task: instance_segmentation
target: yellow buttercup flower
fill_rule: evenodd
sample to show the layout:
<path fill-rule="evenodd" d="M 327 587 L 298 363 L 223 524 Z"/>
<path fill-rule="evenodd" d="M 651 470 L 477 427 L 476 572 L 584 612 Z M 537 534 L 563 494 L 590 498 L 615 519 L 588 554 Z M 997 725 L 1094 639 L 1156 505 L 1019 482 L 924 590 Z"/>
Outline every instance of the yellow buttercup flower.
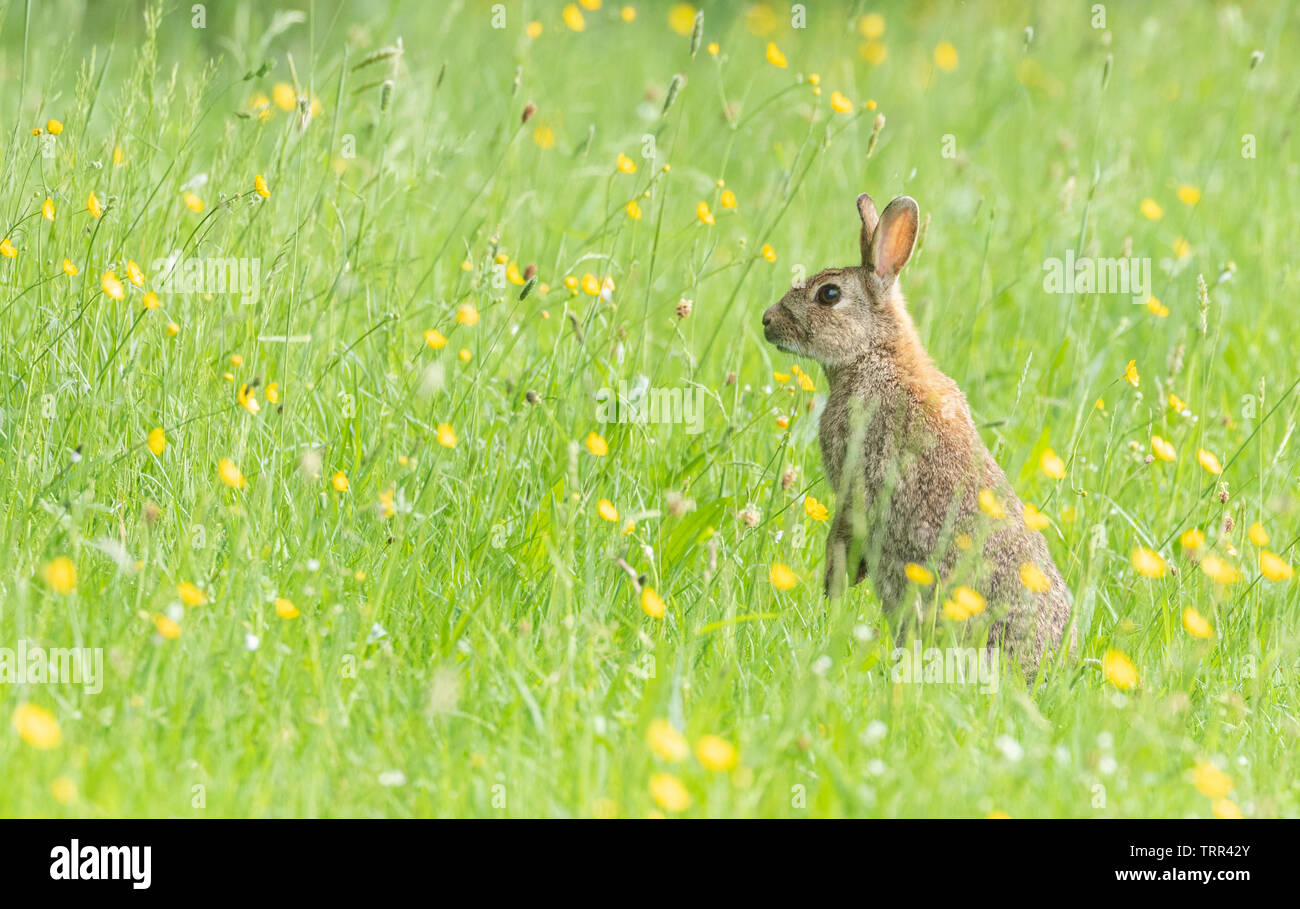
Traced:
<path fill-rule="evenodd" d="M 243 489 L 247 484 L 246 479 L 236 464 L 229 458 L 224 458 L 219 461 L 218 468 L 219 478 L 229 487 L 236 489 Z"/>
<path fill-rule="evenodd" d="M 1198 449 L 1197 458 L 1200 465 L 1208 472 L 1215 475 L 1221 474 L 1223 470 L 1222 466 L 1216 455 L 1204 448 Z"/>
<path fill-rule="evenodd" d="M 456 316 L 457 323 L 471 327 L 478 324 L 480 317 L 476 307 L 469 303 L 464 303 L 457 307 Z"/>
<path fill-rule="evenodd" d="M 125 290 L 123 285 L 112 270 L 105 272 L 101 279 L 101 286 L 104 293 L 113 299 L 120 301 L 124 299 L 125 295 Z"/>
<path fill-rule="evenodd" d="M 590 432 L 585 441 L 585 445 L 591 454 L 598 457 L 602 457 L 608 455 L 608 446 L 606 440 L 601 436 L 594 432 Z"/>
<path fill-rule="evenodd" d="M 612 522 L 617 522 L 619 518 L 618 510 L 615 507 L 608 499 L 600 499 L 597 505 L 597 510 L 600 516 L 607 521 Z"/>
<path fill-rule="evenodd" d="M 424 337 L 426 344 L 431 348 L 436 350 L 441 349 L 446 346 L 448 340 L 441 332 L 436 329 L 430 329 L 425 332 Z"/>
<path fill-rule="evenodd" d="M 343 470 L 339 470 L 331 477 L 331 483 L 334 489 L 341 493 L 350 491 L 350 483 L 348 478 Z"/>
<path fill-rule="evenodd" d="M 1188 605 L 1182 613 L 1182 624 L 1186 632 L 1195 637 L 1205 639 L 1213 637 L 1214 631 L 1212 625 L 1194 608 Z"/>
<path fill-rule="evenodd" d="M 628 217 L 633 220 L 640 220 L 642 217 L 642 211 L 637 201 L 632 199 L 627 205 L 625 210 Z"/>
<path fill-rule="evenodd" d="M 1040 458 L 1040 468 L 1045 475 L 1054 480 L 1060 480 L 1066 475 L 1066 469 L 1064 461 L 1050 448 L 1044 450 Z"/>
<path fill-rule="evenodd" d="M 1155 551 L 1140 546 L 1133 549 L 1131 556 L 1132 566 L 1142 575 L 1149 578 L 1160 578 L 1166 573 L 1167 567 L 1164 559 Z"/>
<path fill-rule="evenodd" d="M 254 187 L 257 194 L 264 198 L 269 198 L 271 194 L 266 180 L 261 174 L 257 174 L 254 180 Z"/>
<path fill-rule="evenodd" d="M 1212 812 L 1217 819 L 1242 819 L 1243 815 L 1239 807 L 1236 803 L 1229 799 L 1224 798 L 1213 800 L 1211 807 Z"/>
<path fill-rule="evenodd" d="M 562 10 L 561 17 L 565 25 L 571 30 L 575 32 L 581 32 L 585 30 L 585 18 L 580 8 L 575 3 L 569 3 Z"/>
<path fill-rule="evenodd" d="M 1230 776 L 1226 773 L 1207 761 L 1197 761 L 1193 770 L 1193 782 L 1198 792 L 1211 799 L 1225 798 L 1232 790 L 1233 782 Z"/>
<path fill-rule="evenodd" d="M 852 112 L 853 108 L 853 104 L 851 100 L 839 91 L 833 91 L 831 95 L 831 106 L 833 111 L 843 114 Z"/>
<path fill-rule="evenodd" d="M 923 566 L 913 562 L 910 562 L 905 565 L 905 574 L 908 579 L 914 583 L 924 586 L 928 586 L 934 582 L 934 577 L 933 573 Z"/>
<path fill-rule="evenodd" d="M 827 520 L 829 516 L 829 511 L 827 506 L 812 496 L 805 497 L 804 507 L 806 514 L 815 521 L 823 522 Z"/>
<path fill-rule="evenodd" d="M 1042 570 L 1034 562 L 1025 562 L 1020 566 L 1019 575 L 1020 580 L 1025 589 L 1035 593 L 1047 592 L 1050 588 L 1050 581 Z"/>
<path fill-rule="evenodd" d="M 1175 461 L 1176 453 L 1172 444 L 1161 437 L 1157 435 L 1153 435 L 1151 441 L 1151 448 L 1154 456 L 1163 461 Z"/>
<path fill-rule="evenodd" d="M 167 442 L 165 431 L 162 427 L 156 427 L 148 433 L 147 443 L 150 450 L 155 456 L 160 456 L 166 448 Z"/>
<path fill-rule="evenodd" d="M 1005 509 L 992 490 L 986 488 L 981 490 L 978 496 L 978 502 L 981 509 L 991 518 L 998 520 L 1005 518 L 1006 514 Z"/>
<path fill-rule="evenodd" d="M 761 253 L 764 259 L 769 262 L 775 262 L 777 259 L 777 254 L 773 247 L 769 244 L 764 244 L 762 248 Z"/>
<path fill-rule="evenodd" d="M 769 581 L 778 591 L 788 591 L 794 588 L 798 583 L 798 579 L 794 572 L 786 565 L 780 562 L 773 562 L 769 570 Z"/>
<path fill-rule="evenodd" d="M 1196 551 L 1202 548 L 1206 542 L 1205 534 L 1197 528 L 1188 528 L 1180 537 L 1180 544 L 1185 550 L 1192 551 Z"/>
<path fill-rule="evenodd" d="M 185 606 L 192 607 L 200 606 L 206 604 L 208 600 L 207 596 L 201 589 L 191 582 L 181 582 L 177 587 L 177 592 Z"/>
<path fill-rule="evenodd" d="M 1050 520 L 1037 509 L 1034 505 L 1026 503 L 1022 509 L 1022 516 L 1026 527 L 1031 530 L 1040 531 L 1050 526 Z"/>
<path fill-rule="evenodd" d="M 1126 366 L 1123 377 L 1132 387 L 1137 388 L 1140 386 L 1140 376 L 1134 360 L 1130 360 Z"/>
<path fill-rule="evenodd" d="M 653 588 L 647 587 L 643 589 L 640 600 L 641 608 L 646 615 L 652 618 L 662 618 L 665 614 L 666 609 L 664 600 L 660 596 Z"/>
<path fill-rule="evenodd" d="M 46 129 L 49 134 L 56 136 L 60 135 L 64 127 L 60 121 L 56 119 L 51 119 L 47 121 Z"/>
<path fill-rule="evenodd" d="M 675 763 L 685 760 L 690 754 L 689 744 L 685 737 L 666 719 L 654 719 L 647 727 L 646 742 L 655 756 L 662 760 Z"/>
<path fill-rule="evenodd" d="M 1211 554 L 1200 561 L 1200 568 L 1205 574 L 1217 583 L 1225 586 L 1237 583 L 1241 580 L 1241 572 L 1237 568 L 1218 556 Z"/>
<path fill-rule="evenodd" d="M 1185 184 L 1178 187 L 1177 191 L 1177 195 L 1180 201 L 1184 204 L 1190 206 L 1196 205 L 1201 200 L 1201 190 L 1194 186 Z"/>
<path fill-rule="evenodd" d="M 51 222 L 55 220 L 55 207 L 51 198 L 46 198 L 41 208 L 41 213 L 47 220 Z"/>
<path fill-rule="evenodd" d="M 189 210 L 196 213 L 201 213 L 204 208 L 204 204 L 200 197 L 191 191 L 186 191 L 183 196 L 184 203 Z"/>
<path fill-rule="evenodd" d="M 1143 216 L 1150 220 L 1158 220 L 1163 217 L 1163 209 L 1154 199 L 1148 198 L 1144 198 L 1140 205 L 1140 211 Z"/>
<path fill-rule="evenodd" d="M 103 209 L 101 204 L 97 198 L 96 194 L 92 191 L 89 195 L 87 201 L 87 208 L 92 217 L 97 219 L 103 216 Z"/>
<path fill-rule="evenodd" d="M 275 601 L 275 607 L 277 615 L 284 619 L 295 619 L 301 614 L 292 601 L 286 598 L 277 598 Z"/>
<path fill-rule="evenodd" d="M 958 65 L 958 52 L 954 45 L 947 41 L 943 41 L 936 45 L 933 56 L 936 67 L 945 72 L 950 72 L 956 69 Z"/>
<path fill-rule="evenodd" d="M 724 189 L 720 196 L 720 204 L 724 210 L 732 210 L 736 209 L 738 204 L 736 195 L 731 189 Z"/>
<path fill-rule="evenodd" d="M 9 258 L 15 258 L 17 255 L 17 250 L 9 238 L 0 239 L 0 255 Z"/>
<path fill-rule="evenodd" d="M 71 559 L 65 556 L 60 556 L 50 561 L 43 569 L 43 576 L 47 584 L 56 592 L 60 594 L 69 594 L 77 587 L 77 568 Z"/>
<path fill-rule="evenodd" d="M 616 160 L 616 167 L 619 172 L 626 174 L 634 174 L 637 170 L 637 166 L 633 160 L 623 153 L 619 153 Z"/>
<path fill-rule="evenodd" d="M 62 734 L 58 721 L 50 711 L 37 705 L 29 703 L 22 703 L 15 710 L 11 718 L 12 725 L 24 742 L 30 746 L 39 750 L 48 750 L 59 746 L 62 741 Z"/>
<path fill-rule="evenodd" d="M 1270 537 L 1260 522 L 1253 522 L 1248 529 L 1248 536 L 1251 542 L 1258 547 L 1263 547 L 1268 545 L 1270 541 Z"/>
<path fill-rule="evenodd" d="M 709 227 L 715 224 L 715 218 L 706 201 L 701 201 L 697 203 L 696 213 L 698 220 Z"/>
<path fill-rule="evenodd" d="M 181 633 L 181 629 L 178 623 L 169 617 L 161 614 L 154 614 L 153 619 L 156 629 L 163 638 L 169 640 L 174 640 L 180 637 Z"/>
<path fill-rule="evenodd" d="M 786 59 L 775 43 L 769 42 L 766 47 L 766 59 L 772 65 L 781 68 L 786 68 L 788 64 Z"/>
<path fill-rule="evenodd" d="M 695 753 L 698 761 L 705 769 L 716 772 L 728 772 L 734 769 L 738 762 L 738 750 L 730 742 L 716 735 L 704 735 L 696 742 Z"/>
<path fill-rule="evenodd" d="M 458 440 L 455 432 L 453 428 L 450 424 L 443 422 L 437 428 L 437 439 L 440 445 L 447 448 L 452 448 L 456 447 Z"/>
<path fill-rule="evenodd" d="M 1293 576 L 1293 569 L 1290 564 L 1277 555 L 1267 550 L 1261 550 L 1259 557 L 1259 565 L 1261 573 L 1267 580 L 1274 582 L 1289 581 Z"/>
<path fill-rule="evenodd" d="M 677 3 L 669 10 L 668 23 L 670 29 L 679 35 L 684 36 L 691 34 L 693 29 L 696 12 L 695 8 L 690 3 Z"/>
<path fill-rule="evenodd" d="M 953 590 L 951 598 L 945 601 L 944 606 L 945 615 L 956 621 L 963 621 L 973 616 L 984 612 L 986 608 L 986 599 L 980 594 L 968 586 L 959 586 Z"/>
<path fill-rule="evenodd" d="M 78 268 L 70 259 L 64 258 L 62 265 L 62 269 L 67 276 L 76 276 L 79 272 Z"/>
<path fill-rule="evenodd" d="M 665 773 L 656 773 L 651 775 L 649 786 L 651 795 L 655 802 L 665 811 L 675 813 L 684 812 L 690 808 L 692 800 L 688 790 L 679 778 L 671 774 Z"/>
<path fill-rule="evenodd" d="M 1105 651 L 1102 662 L 1103 674 L 1106 681 L 1122 690 L 1130 690 L 1139 684 L 1140 678 L 1136 668 L 1127 655 L 1120 651 L 1113 649 Z"/>

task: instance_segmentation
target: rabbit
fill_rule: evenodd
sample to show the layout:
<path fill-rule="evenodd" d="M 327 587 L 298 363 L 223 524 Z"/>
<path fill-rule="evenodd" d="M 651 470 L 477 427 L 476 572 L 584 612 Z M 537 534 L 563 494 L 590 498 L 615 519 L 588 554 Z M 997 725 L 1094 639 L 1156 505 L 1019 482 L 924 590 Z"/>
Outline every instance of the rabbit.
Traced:
<path fill-rule="evenodd" d="M 1041 533 L 1026 526 L 1021 502 L 977 432 L 962 390 L 936 367 L 922 346 L 897 279 L 914 250 L 920 209 L 910 196 L 896 197 L 879 215 L 869 194 L 856 199 L 861 222 L 859 267 L 828 268 L 790 290 L 761 316 L 765 339 L 780 350 L 818 360 L 827 374 L 830 392 L 818 425 L 822 460 L 836 503 L 826 547 L 825 595 L 833 599 L 843 594 L 845 569 L 852 569 L 853 585 L 869 575 L 885 612 L 897 610 L 909 592 L 909 562 L 932 572 L 942 591 L 967 586 L 984 599 L 960 592 L 953 618 L 973 613 L 967 624 L 987 627 L 989 649 L 1001 648 L 1030 672 L 1037 668 L 1046 650 L 1059 646 L 1071 614 L 1071 597 Z M 910 569 L 923 582 L 925 572 Z"/>

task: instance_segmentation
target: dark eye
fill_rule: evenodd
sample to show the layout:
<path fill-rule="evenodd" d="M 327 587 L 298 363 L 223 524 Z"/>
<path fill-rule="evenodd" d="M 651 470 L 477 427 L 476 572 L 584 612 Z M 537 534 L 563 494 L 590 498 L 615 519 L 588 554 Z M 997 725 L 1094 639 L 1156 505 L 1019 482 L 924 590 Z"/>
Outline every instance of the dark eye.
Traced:
<path fill-rule="evenodd" d="M 832 284 L 827 284 L 820 287 L 817 292 L 816 297 L 817 302 L 827 305 L 832 305 L 839 301 L 841 297 L 841 292 L 839 286 Z"/>

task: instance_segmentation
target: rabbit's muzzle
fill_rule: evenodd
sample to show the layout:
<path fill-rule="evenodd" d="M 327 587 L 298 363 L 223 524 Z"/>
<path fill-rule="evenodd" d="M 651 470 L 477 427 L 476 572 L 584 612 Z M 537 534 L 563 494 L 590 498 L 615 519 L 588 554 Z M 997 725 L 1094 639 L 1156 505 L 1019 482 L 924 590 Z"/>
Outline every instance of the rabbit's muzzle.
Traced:
<path fill-rule="evenodd" d="M 778 303 L 771 306 L 763 313 L 762 320 L 765 340 L 781 349 L 787 349 L 793 340 L 796 333 L 786 311 Z"/>

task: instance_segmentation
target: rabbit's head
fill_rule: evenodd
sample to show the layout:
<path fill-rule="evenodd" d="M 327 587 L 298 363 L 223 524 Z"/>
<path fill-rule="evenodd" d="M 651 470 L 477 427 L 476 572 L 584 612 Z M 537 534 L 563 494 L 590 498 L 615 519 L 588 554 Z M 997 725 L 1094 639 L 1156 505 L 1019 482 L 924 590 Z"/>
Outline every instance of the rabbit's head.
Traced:
<path fill-rule="evenodd" d="M 892 349 L 907 321 L 896 279 L 912 253 L 918 230 L 919 209 L 916 202 L 906 195 L 894 199 L 879 216 L 869 195 L 861 194 L 856 201 L 862 224 L 860 236 L 861 266 L 826 269 L 791 290 L 762 314 L 765 339 L 784 351 L 813 358 L 829 368 L 851 361 L 870 349 Z"/>

